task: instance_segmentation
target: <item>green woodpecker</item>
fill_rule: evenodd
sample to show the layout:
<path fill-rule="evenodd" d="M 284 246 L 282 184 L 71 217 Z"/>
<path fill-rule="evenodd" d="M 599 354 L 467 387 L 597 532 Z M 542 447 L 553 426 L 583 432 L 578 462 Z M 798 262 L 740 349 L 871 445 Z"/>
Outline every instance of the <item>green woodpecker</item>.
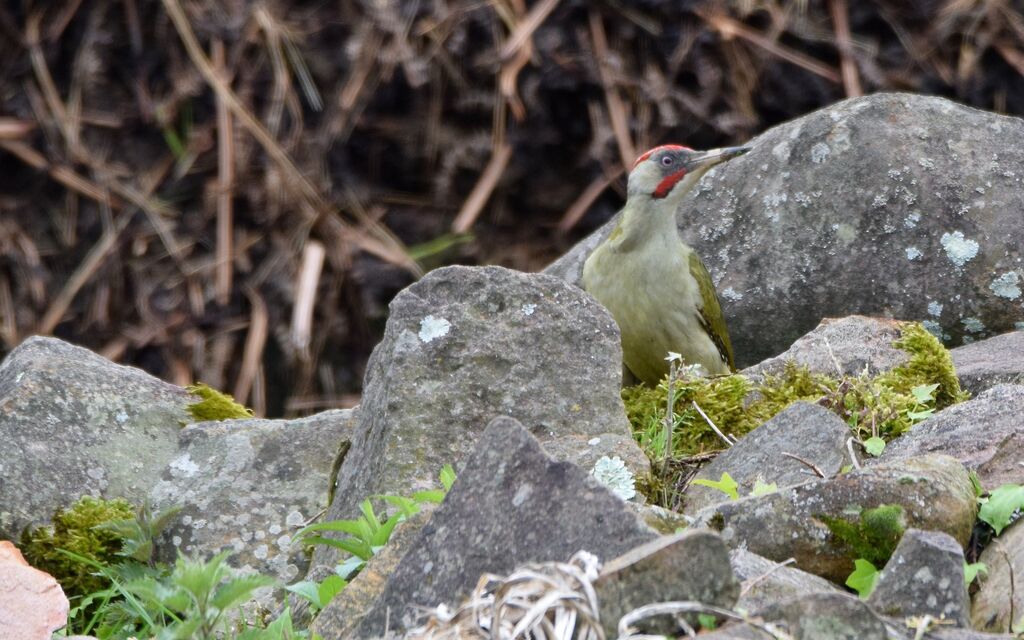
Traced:
<path fill-rule="evenodd" d="M 609 310 L 620 328 L 624 364 L 642 382 L 655 386 L 669 371 L 669 352 L 680 353 L 685 364 L 700 364 L 712 375 L 730 373 L 734 368 L 733 350 L 712 279 L 700 258 L 678 235 L 676 213 L 682 199 L 712 166 L 747 152 L 750 147 L 736 147 L 697 152 L 679 145 L 665 145 L 649 150 L 637 159 L 628 179 L 627 201 L 617 225 L 607 239 L 591 253 L 584 266 L 582 281 L 585 289 Z"/>

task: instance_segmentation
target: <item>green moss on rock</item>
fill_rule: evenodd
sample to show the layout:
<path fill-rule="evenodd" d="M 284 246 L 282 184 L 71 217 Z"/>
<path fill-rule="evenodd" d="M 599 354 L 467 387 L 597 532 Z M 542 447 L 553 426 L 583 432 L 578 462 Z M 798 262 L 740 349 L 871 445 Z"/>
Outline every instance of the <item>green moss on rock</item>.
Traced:
<path fill-rule="evenodd" d="M 195 421 L 217 421 L 231 419 L 241 419 L 253 417 L 253 411 L 236 402 L 234 398 L 203 383 L 187 386 L 187 391 L 200 397 L 200 401 L 187 405 L 186 409 Z"/>
<path fill-rule="evenodd" d="M 25 531 L 19 543 L 22 553 L 29 564 L 52 575 L 59 583 L 68 597 L 81 596 L 97 591 L 107 586 L 105 577 L 94 575 L 95 569 L 60 552 L 62 549 L 105 565 L 113 564 L 121 559 L 118 555 L 122 548 L 123 539 L 118 533 L 100 526 L 110 522 L 128 520 L 136 515 L 131 504 L 122 499 L 106 500 L 84 496 L 69 509 L 58 511 L 53 518 L 53 525 Z"/>
<path fill-rule="evenodd" d="M 899 542 L 906 528 L 905 510 L 899 505 L 881 505 L 875 508 L 864 510 L 858 514 L 856 520 L 820 515 L 816 517 L 825 524 L 836 538 L 842 542 L 849 550 L 851 559 L 864 559 L 881 568 L 889 559 Z"/>

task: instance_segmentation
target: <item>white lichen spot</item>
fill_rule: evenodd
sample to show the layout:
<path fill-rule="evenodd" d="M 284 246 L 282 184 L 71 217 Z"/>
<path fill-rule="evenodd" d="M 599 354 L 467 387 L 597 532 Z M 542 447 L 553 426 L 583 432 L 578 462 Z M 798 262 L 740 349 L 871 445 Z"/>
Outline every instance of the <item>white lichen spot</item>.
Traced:
<path fill-rule="evenodd" d="M 529 303 L 522 306 L 522 313 L 527 316 L 531 316 L 535 312 L 536 308 L 536 304 Z"/>
<path fill-rule="evenodd" d="M 1009 271 L 997 277 L 990 283 L 989 287 L 997 296 L 1011 300 L 1015 300 L 1021 296 L 1022 291 L 1019 285 L 1020 277 L 1016 271 Z"/>
<path fill-rule="evenodd" d="M 773 147 L 772 154 L 778 161 L 783 162 L 789 161 L 790 153 L 790 147 L 788 142 L 782 141 Z"/>
<path fill-rule="evenodd" d="M 929 314 L 932 316 L 937 317 L 941 316 L 943 308 L 942 304 L 936 301 L 929 301 L 927 309 Z"/>
<path fill-rule="evenodd" d="M 305 519 L 302 513 L 298 511 L 291 511 L 286 517 L 285 524 L 291 527 L 296 527 L 302 524 L 305 520 Z"/>
<path fill-rule="evenodd" d="M 966 238 L 961 231 L 956 231 L 952 233 L 944 233 L 941 238 L 940 241 L 948 257 L 957 267 L 961 267 L 976 256 L 979 249 L 979 245 L 976 241 Z"/>
<path fill-rule="evenodd" d="M 904 219 L 904 226 L 909 229 L 916 227 L 921 218 L 920 212 L 912 212 Z"/>
<path fill-rule="evenodd" d="M 182 539 L 179 535 L 176 535 L 172 536 L 172 543 L 174 547 L 180 547 L 182 543 Z"/>
<path fill-rule="evenodd" d="M 268 529 L 269 534 L 273 535 L 277 535 L 282 531 L 282 527 L 276 523 L 269 526 Z"/>
<path fill-rule="evenodd" d="M 418 336 L 421 341 L 425 343 L 429 343 L 435 339 L 446 336 L 449 332 L 451 326 L 449 321 L 443 318 L 437 318 L 432 315 L 429 315 L 421 320 Z"/>
<path fill-rule="evenodd" d="M 128 414 L 124 410 L 120 410 L 114 416 L 115 420 L 119 425 L 123 425 L 129 418 Z"/>
<path fill-rule="evenodd" d="M 922 326 L 930 333 L 940 340 L 948 340 L 949 336 L 943 332 L 942 326 L 937 321 L 931 320 L 922 320 Z"/>
<path fill-rule="evenodd" d="M 106 471 L 101 467 L 89 467 L 86 472 L 87 476 L 95 480 L 100 481 L 104 479 Z"/>
<path fill-rule="evenodd" d="M 265 560 L 268 556 L 269 547 L 265 544 L 261 544 L 256 547 L 253 551 L 253 556 L 258 559 Z"/>
<path fill-rule="evenodd" d="M 733 287 L 728 287 L 722 290 L 722 297 L 732 301 L 738 301 L 743 298 L 743 294 L 736 291 Z"/>
<path fill-rule="evenodd" d="M 512 505 L 516 507 L 520 506 L 529 498 L 533 491 L 533 486 L 529 483 L 525 481 L 518 489 L 512 500 Z"/>
<path fill-rule="evenodd" d="M 592 476 L 623 500 L 629 500 L 636 495 L 635 484 L 635 478 L 619 456 L 612 458 L 603 455 L 595 464 L 591 472 Z"/>
<path fill-rule="evenodd" d="M 812 163 L 819 164 L 825 161 L 831 153 L 831 151 L 828 145 L 822 142 L 817 142 L 810 148 Z"/>
<path fill-rule="evenodd" d="M 195 476 L 199 470 L 199 466 L 191 459 L 189 454 L 185 453 L 171 461 L 169 465 L 170 472 L 172 476 L 180 478 L 189 478 Z"/>
<path fill-rule="evenodd" d="M 209 522 L 205 519 L 196 519 L 191 524 L 192 528 L 197 530 L 205 528 Z"/>
<path fill-rule="evenodd" d="M 975 317 L 970 317 L 961 319 L 961 322 L 964 326 L 966 330 L 972 333 L 980 333 L 985 331 L 985 327 L 981 320 Z"/>
<path fill-rule="evenodd" d="M 934 161 L 930 158 L 924 157 L 918 158 L 918 163 L 923 169 L 931 171 L 934 167 Z"/>
<path fill-rule="evenodd" d="M 587 444 L 590 446 L 594 446 L 598 445 L 601 441 L 600 437 L 595 437 L 588 440 Z"/>
<path fill-rule="evenodd" d="M 1015 330 L 1024 331 L 1024 321 L 1018 321 L 1014 323 Z"/>
<path fill-rule="evenodd" d="M 288 534 L 285 534 L 276 539 L 276 544 L 281 551 L 287 551 L 291 544 L 292 536 Z"/>
<path fill-rule="evenodd" d="M 923 253 L 916 247 L 907 247 L 905 251 L 906 252 L 906 256 L 908 260 L 914 260 L 920 257 Z"/>

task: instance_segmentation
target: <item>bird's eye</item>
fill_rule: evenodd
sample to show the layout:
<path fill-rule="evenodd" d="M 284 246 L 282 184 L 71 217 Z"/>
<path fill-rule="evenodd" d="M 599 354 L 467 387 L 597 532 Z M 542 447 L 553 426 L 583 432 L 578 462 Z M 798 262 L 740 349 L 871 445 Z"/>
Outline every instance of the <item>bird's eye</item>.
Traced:
<path fill-rule="evenodd" d="M 674 160 L 672 156 L 666 156 L 662 157 L 661 162 L 662 166 L 667 167 L 671 166 L 673 164 Z"/>

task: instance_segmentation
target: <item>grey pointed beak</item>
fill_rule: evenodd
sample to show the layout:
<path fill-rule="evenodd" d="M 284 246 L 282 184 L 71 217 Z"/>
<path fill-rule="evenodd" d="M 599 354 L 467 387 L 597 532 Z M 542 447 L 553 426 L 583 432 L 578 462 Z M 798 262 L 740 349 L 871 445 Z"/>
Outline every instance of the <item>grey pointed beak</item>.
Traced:
<path fill-rule="evenodd" d="M 689 159 L 688 163 L 691 167 L 691 171 L 695 168 L 709 168 L 717 164 L 744 154 L 751 150 L 753 147 L 749 145 L 730 147 L 709 150 L 698 154 L 692 155 Z"/>

